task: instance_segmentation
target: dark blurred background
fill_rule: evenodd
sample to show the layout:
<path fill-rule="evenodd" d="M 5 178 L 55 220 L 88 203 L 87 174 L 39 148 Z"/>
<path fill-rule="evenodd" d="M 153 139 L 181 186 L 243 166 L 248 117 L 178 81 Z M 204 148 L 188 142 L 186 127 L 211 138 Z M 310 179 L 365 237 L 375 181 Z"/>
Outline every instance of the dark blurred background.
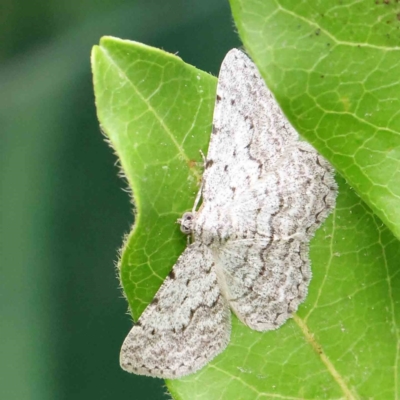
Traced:
<path fill-rule="evenodd" d="M 133 221 L 129 196 L 122 190 L 126 184 L 116 176 L 115 158 L 99 131 L 95 110 L 89 59 L 91 48 L 104 34 L 142 42 L 178 54 L 187 62 L 216 75 L 222 58 L 229 49 L 240 45 L 226 0 L 170 0 L 130 1 L 124 0 L 102 1 L 2 0 L 0 6 L 0 152 L 1 200 L 0 353 L 0 399 L 36 400 L 59 399 L 166 399 L 163 381 L 126 374 L 119 368 L 118 359 L 120 346 L 131 325 L 131 318 L 126 314 L 127 305 L 119 289 L 114 265 L 124 232 L 128 232 Z"/>

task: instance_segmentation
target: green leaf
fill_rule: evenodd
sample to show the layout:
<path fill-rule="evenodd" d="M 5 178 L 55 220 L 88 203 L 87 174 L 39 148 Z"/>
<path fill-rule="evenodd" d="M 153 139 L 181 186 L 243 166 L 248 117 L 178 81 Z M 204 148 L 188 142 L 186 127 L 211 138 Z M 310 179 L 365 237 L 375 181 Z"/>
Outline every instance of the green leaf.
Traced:
<path fill-rule="evenodd" d="M 176 221 L 184 212 L 192 207 L 202 173 L 196 161 L 201 161 L 200 149 L 206 152 L 212 116 L 217 79 L 184 63 L 180 58 L 160 50 L 137 43 L 106 37 L 93 49 L 92 61 L 98 117 L 102 127 L 116 153 L 133 194 L 135 210 L 135 225 L 122 250 L 120 264 L 121 281 L 135 321 L 153 297 L 179 255 L 186 246 L 186 238 L 182 235 Z"/>
<path fill-rule="evenodd" d="M 276 331 L 261 333 L 250 330 L 233 317 L 232 337 L 228 348 L 201 371 L 183 379 L 166 382 L 175 399 L 239 399 L 272 398 L 291 399 L 342 398 L 353 399 L 364 398 L 385 399 L 399 397 L 399 331 L 398 327 L 400 291 L 396 289 L 400 279 L 398 272 L 399 244 L 392 234 L 338 175 L 340 190 L 335 211 L 317 232 L 310 245 L 313 275 L 307 299 L 294 317 Z M 122 284 L 135 320 L 149 303 L 185 246 L 186 241 L 174 221 L 192 206 L 201 173 L 195 161 L 200 159 L 198 149 L 206 150 L 210 132 L 216 85 L 215 78 L 184 63 L 177 57 L 137 43 L 105 37 L 94 50 L 92 60 L 97 109 L 100 122 L 118 156 L 135 198 L 136 224 L 125 244 L 120 263 Z"/>
<path fill-rule="evenodd" d="M 335 167 L 396 236 L 400 238 L 400 84 L 399 78 L 400 58 L 400 4 L 396 1 L 370 1 L 336 2 L 328 0 L 299 2 L 287 0 L 230 0 L 233 14 L 241 39 L 291 122 Z"/>

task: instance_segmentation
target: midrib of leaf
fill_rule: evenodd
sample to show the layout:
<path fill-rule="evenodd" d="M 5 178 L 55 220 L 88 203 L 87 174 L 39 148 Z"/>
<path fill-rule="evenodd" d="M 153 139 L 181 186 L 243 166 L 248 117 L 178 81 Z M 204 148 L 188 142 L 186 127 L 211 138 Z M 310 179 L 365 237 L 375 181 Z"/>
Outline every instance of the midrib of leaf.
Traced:
<path fill-rule="evenodd" d="M 353 393 L 347 385 L 344 379 L 334 366 L 327 355 L 323 351 L 322 345 L 317 342 L 314 335 L 310 330 L 307 325 L 304 319 L 300 318 L 297 314 L 293 314 L 293 319 L 296 323 L 300 329 L 307 341 L 313 349 L 319 356 L 323 364 L 344 393 L 346 399 L 351 400 L 355 400 L 359 398 L 359 396 Z"/>
<path fill-rule="evenodd" d="M 312 306 L 304 318 L 302 318 L 297 314 L 293 314 L 293 319 L 296 323 L 307 341 L 320 358 L 323 365 L 337 383 L 345 396 L 346 399 L 351 400 L 355 400 L 359 398 L 359 396 L 353 392 L 348 386 L 344 378 L 337 370 L 329 358 L 325 353 L 321 344 L 317 342 L 314 335 L 308 326 L 307 323 L 308 318 L 314 310 L 318 307 L 318 303 L 331 267 L 333 258 L 333 244 L 335 231 L 336 211 L 336 207 L 332 213 L 332 233 L 330 236 L 330 253 L 325 274 L 318 290 L 318 294 Z"/>
<path fill-rule="evenodd" d="M 153 94 L 147 98 L 143 97 L 142 93 L 138 89 L 134 83 L 130 80 L 126 74 L 124 69 L 119 66 L 103 47 L 99 47 L 112 65 L 116 68 L 129 84 L 135 92 L 135 93 L 148 107 L 148 108 L 162 127 L 169 138 L 173 142 L 177 149 L 180 155 L 187 163 L 191 160 L 178 142 L 168 126 L 166 124 L 164 120 L 157 112 L 152 106 L 149 100 L 155 94 L 153 91 Z M 193 175 L 198 181 L 201 179 L 201 176 L 195 168 L 191 168 L 190 171 Z M 194 126 L 194 122 L 192 126 Z"/>

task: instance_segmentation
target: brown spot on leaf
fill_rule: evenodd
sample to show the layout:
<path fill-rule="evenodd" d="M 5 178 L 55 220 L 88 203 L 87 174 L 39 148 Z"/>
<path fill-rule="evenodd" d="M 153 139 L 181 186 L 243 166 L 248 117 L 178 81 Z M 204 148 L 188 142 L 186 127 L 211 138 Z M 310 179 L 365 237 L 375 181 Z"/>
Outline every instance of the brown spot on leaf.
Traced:
<path fill-rule="evenodd" d="M 189 160 L 187 163 L 188 167 L 191 169 L 195 167 L 196 167 L 197 163 L 197 161 L 193 160 Z"/>

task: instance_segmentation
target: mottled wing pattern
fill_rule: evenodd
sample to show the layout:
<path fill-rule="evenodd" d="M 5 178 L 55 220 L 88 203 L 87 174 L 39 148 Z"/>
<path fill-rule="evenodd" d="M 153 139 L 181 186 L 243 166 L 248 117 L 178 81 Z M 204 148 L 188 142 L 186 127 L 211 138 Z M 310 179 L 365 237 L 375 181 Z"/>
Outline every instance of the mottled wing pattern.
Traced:
<path fill-rule="evenodd" d="M 216 263 L 216 270 L 221 289 L 237 316 L 252 329 L 264 331 L 277 328 L 295 311 L 306 295 L 311 273 L 308 252 L 308 243 L 313 234 L 334 207 L 336 194 L 336 185 L 330 165 L 309 144 L 298 140 L 298 135 L 287 121 L 252 62 L 243 53 L 233 49 L 227 56 L 221 68 L 218 87 L 213 129 L 204 176 L 203 204 L 197 216 L 195 234 L 211 247 Z"/>
<path fill-rule="evenodd" d="M 147 307 L 124 341 L 121 351 L 120 360 L 122 368 L 129 372 L 156 377 L 171 379 L 178 378 L 194 372 L 203 367 L 226 347 L 229 341 L 231 327 L 229 306 L 221 293 L 217 283 L 217 278 L 213 268 L 214 261 L 210 250 L 199 242 L 190 245 L 179 258 L 173 269 L 160 288 L 151 304 Z"/>
<path fill-rule="evenodd" d="M 245 240 L 229 241 L 216 255 L 221 271 L 221 289 L 228 300 L 232 309 L 241 321 L 254 330 L 262 331 L 275 329 L 284 323 L 297 308 L 300 302 L 304 300 L 311 274 L 308 256 L 308 244 L 297 239 L 289 240 L 264 241 L 260 240 L 254 241 Z"/>
<path fill-rule="evenodd" d="M 248 187 L 257 180 L 266 168 L 273 169 L 297 135 L 292 129 L 287 129 L 288 122 L 282 119 L 282 114 L 279 107 L 266 87 L 256 67 L 246 55 L 237 49 L 233 49 L 227 55 L 222 63 L 219 76 L 213 122 L 213 128 L 208 151 L 206 167 L 203 175 L 204 185 L 202 196 L 205 203 L 212 201 L 214 207 L 225 204 L 227 200 L 232 199 L 239 183 Z M 252 147 L 252 153 L 248 150 Z"/>

